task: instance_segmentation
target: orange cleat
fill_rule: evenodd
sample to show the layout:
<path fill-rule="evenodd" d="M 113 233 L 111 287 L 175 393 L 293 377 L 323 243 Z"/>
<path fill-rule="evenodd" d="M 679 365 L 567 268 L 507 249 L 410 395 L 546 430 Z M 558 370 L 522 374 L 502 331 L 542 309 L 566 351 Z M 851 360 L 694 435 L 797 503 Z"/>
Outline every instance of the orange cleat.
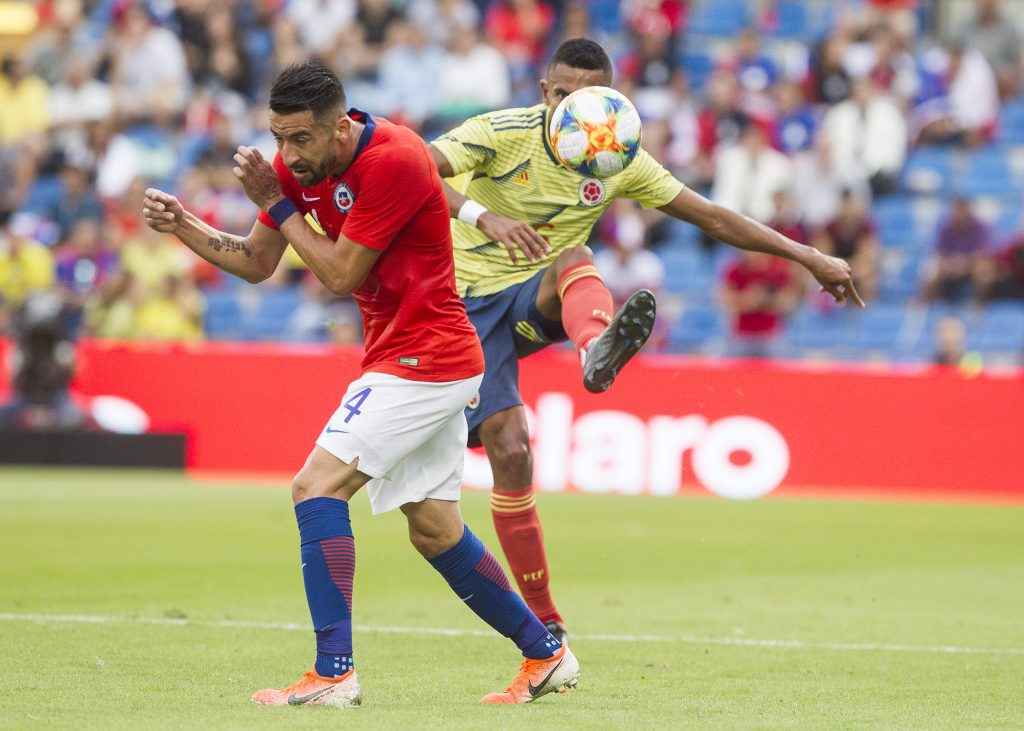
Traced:
<path fill-rule="evenodd" d="M 269 689 L 260 690 L 252 695 L 252 699 L 256 704 L 273 705 L 323 705 L 341 708 L 360 706 L 361 702 L 361 691 L 354 668 L 342 676 L 334 678 L 327 678 L 320 676 L 313 670 L 307 671 L 299 681 L 283 690 Z"/>
<path fill-rule="evenodd" d="M 484 703 L 507 704 L 529 703 L 550 692 L 563 692 L 576 687 L 580 672 L 579 663 L 567 645 L 563 644 L 561 650 L 551 658 L 540 660 L 525 658 L 521 666 L 519 674 L 504 692 L 489 693 L 480 700 Z"/>

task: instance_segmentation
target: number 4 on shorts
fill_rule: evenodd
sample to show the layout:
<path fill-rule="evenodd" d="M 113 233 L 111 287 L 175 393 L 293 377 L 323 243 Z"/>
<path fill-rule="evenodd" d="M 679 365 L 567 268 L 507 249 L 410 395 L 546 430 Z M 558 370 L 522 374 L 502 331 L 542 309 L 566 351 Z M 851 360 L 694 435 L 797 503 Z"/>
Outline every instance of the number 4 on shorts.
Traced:
<path fill-rule="evenodd" d="M 372 388 L 368 387 L 356 393 L 347 401 L 342 406 L 350 412 L 344 419 L 344 423 L 348 423 L 354 416 L 361 414 L 360 408 L 372 391 Z"/>

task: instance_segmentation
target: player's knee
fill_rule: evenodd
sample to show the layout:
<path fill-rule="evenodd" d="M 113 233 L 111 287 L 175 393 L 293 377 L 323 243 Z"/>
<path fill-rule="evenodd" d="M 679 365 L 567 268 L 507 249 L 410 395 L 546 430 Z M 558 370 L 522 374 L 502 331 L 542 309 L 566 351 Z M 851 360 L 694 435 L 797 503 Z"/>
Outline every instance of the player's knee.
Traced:
<path fill-rule="evenodd" d="M 556 271 L 559 273 L 569 268 L 578 264 L 592 262 L 594 258 L 592 250 L 587 245 L 581 245 L 567 249 L 560 253 L 555 262 Z"/>
<path fill-rule="evenodd" d="M 461 537 L 461 533 L 457 534 L 443 530 L 440 526 L 430 530 L 424 530 L 409 524 L 409 539 L 414 548 L 425 558 L 433 558 L 454 546 Z"/>
<path fill-rule="evenodd" d="M 488 455 L 493 465 L 502 472 L 508 474 L 521 474 L 528 475 L 532 474 L 532 455 L 527 435 L 517 435 L 510 437 L 502 438 L 488 448 Z"/>

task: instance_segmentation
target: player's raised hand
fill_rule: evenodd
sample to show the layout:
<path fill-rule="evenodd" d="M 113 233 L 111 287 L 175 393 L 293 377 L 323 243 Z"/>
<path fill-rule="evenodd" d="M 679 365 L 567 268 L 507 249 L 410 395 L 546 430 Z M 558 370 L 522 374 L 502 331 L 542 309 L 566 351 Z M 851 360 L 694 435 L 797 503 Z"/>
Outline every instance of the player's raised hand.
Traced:
<path fill-rule="evenodd" d="M 517 250 L 521 252 L 531 264 L 546 259 L 551 250 L 550 244 L 535 230 L 525 222 L 500 216 L 491 211 L 487 211 L 480 216 L 477 226 L 480 230 L 493 240 L 502 243 L 505 247 L 511 260 L 514 264 L 518 263 Z"/>
<path fill-rule="evenodd" d="M 174 234 L 183 221 L 185 210 L 176 197 L 155 188 L 147 188 L 144 195 L 143 206 L 143 216 L 146 223 L 150 228 L 160 232 Z"/>
<path fill-rule="evenodd" d="M 233 173 L 241 182 L 246 195 L 261 209 L 266 210 L 280 199 L 283 194 L 278 176 L 271 163 L 267 161 L 256 147 L 239 146 L 233 160 L 238 164 L 233 169 Z"/>
<path fill-rule="evenodd" d="M 866 306 L 856 289 L 852 277 L 850 265 L 843 259 L 823 254 L 819 254 L 810 260 L 807 267 L 821 286 L 821 291 L 830 293 L 839 305 L 845 305 L 847 298 L 862 308 Z"/>

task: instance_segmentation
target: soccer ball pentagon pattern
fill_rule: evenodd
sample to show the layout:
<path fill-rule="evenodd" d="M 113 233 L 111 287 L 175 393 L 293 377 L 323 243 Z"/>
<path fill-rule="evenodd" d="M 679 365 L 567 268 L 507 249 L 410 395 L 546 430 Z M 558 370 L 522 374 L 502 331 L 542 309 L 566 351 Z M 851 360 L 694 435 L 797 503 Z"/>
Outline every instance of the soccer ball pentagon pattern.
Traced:
<path fill-rule="evenodd" d="M 635 157 L 640 148 L 642 124 L 638 113 L 628 98 L 614 89 L 597 85 L 577 90 L 563 99 L 551 116 L 549 131 L 555 155 L 565 167 L 587 177 L 606 178 L 623 171 Z"/>

